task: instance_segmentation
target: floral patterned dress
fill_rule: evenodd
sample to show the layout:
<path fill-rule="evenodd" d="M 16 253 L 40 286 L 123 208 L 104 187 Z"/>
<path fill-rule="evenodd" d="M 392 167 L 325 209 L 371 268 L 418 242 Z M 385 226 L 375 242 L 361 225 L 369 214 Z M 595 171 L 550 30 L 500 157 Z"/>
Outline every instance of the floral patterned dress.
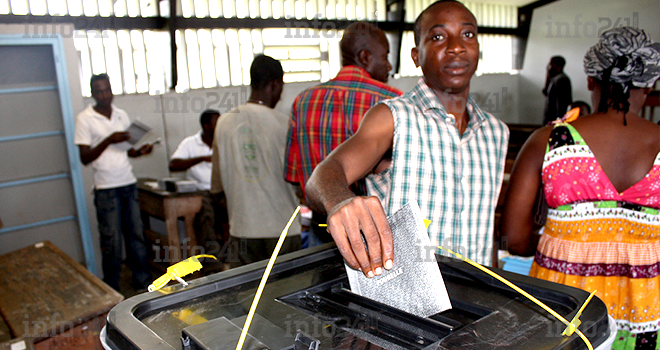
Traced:
<path fill-rule="evenodd" d="M 605 174 L 591 150 L 574 127 L 566 123 L 557 123 L 551 134 L 543 163 L 542 177 L 545 195 L 549 208 L 547 220 L 541 236 L 530 275 L 539 278 L 583 289 L 589 292 L 597 290 L 596 295 L 607 305 L 610 315 L 616 320 L 619 332 L 613 349 L 657 349 L 657 332 L 660 327 L 660 175 L 660 154 L 657 155 L 652 168 L 646 176 L 634 185 L 619 193 Z"/>

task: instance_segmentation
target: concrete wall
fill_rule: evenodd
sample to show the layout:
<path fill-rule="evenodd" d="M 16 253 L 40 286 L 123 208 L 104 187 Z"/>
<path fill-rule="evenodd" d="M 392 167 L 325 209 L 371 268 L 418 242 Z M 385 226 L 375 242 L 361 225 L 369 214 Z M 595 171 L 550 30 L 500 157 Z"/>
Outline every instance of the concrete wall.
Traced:
<path fill-rule="evenodd" d="M 571 79 L 574 100 L 583 100 L 592 105 L 582 64 L 586 51 L 596 43 L 600 32 L 617 26 L 634 25 L 646 30 L 654 41 L 660 41 L 660 1 L 656 0 L 564 0 L 554 2 L 535 10 L 532 18 L 530 34 L 520 78 L 520 103 L 521 123 L 540 124 L 543 118 L 544 96 L 542 92 L 547 64 L 553 55 L 562 55 L 567 61 L 565 71 Z M 655 120 L 660 119 L 660 112 L 656 107 Z"/>

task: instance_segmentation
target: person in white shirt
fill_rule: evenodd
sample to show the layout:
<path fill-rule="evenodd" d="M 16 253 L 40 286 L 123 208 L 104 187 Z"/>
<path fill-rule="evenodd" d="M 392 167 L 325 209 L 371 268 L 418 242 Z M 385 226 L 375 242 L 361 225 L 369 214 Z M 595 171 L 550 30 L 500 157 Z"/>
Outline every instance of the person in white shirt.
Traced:
<path fill-rule="evenodd" d="M 210 190 L 211 172 L 211 162 L 213 135 L 217 120 L 220 116 L 219 112 L 215 110 L 205 110 L 200 117 L 200 122 L 202 129 L 197 133 L 184 139 L 172 155 L 169 165 L 170 171 L 186 171 L 186 180 L 196 181 L 198 190 Z"/>
<path fill-rule="evenodd" d="M 264 55 L 257 55 L 250 68 L 251 84 L 251 92 L 249 100 L 235 109 L 224 114 L 217 124 L 213 146 L 212 193 L 225 192 L 230 223 L 229 254 L 226 261 L 233 266 L 249 263 L 269 258 L 283 229 L 300 201 L 296 193 L 296 187 L 283 179 L 286 139 L 289 117 L 274 109 L 280 98 L 283 86 L 283 70 L 279 61 Z M 289 233 L 281 249 L 280 254 L 291 252 L 301 248 L 301 225 L 298 217 L 290 228 Z"/>
<path fill-rule="evenodd" d="M 79 148 L 81 162 L 85 165 L 91 165 L 94 171 L 94 203 L 96 208 L 102 254 L 103 280 L 118 292 L 122 258 L 122 234 L 125 241 L 127 262 L 132 271 L 136 289 L 146 289 L 153 279 L 148 269 L 147 250 L 144 238 L 135 178 L 128 157 L 134 158 L 151 153 L 153 145 L 147 144 L 136 150 L 132 148 L 127 151 L 116 145 L 130 139 L 130 134 L 126 131 L 131 123 L 127 113 L 112 104 L 113 97 L 109 77 L 105 74 L 92 76 L 90 83 L 92 96 L 97 105 L 90 105 L 77 115 L 74 142 Z"/>
<path fill-rule="evenodd" d="M 225 241 L 228 231 L 226 202 L 223 197 L 219 198 L 212 197 L 209 192 L 211 185 L 211 178 L 212 168 L 211 163 L 212 147 L 215 127 L 220 114 L 217 110 L 205 110 L 200 117 L 201 130 L 197 133 L 184 139 L 172 155 L 169 165 L 170 172 L 185 171 L 187 180 L 195 181 L 198 189 L 204 191 L 203 196 L 202 208 L 195 218 L 194 224 L 198 242 L 203 242 L 205 251 L 204 253 L 219 256 L 220 246 L 217 239 L 218 235 Z"/>

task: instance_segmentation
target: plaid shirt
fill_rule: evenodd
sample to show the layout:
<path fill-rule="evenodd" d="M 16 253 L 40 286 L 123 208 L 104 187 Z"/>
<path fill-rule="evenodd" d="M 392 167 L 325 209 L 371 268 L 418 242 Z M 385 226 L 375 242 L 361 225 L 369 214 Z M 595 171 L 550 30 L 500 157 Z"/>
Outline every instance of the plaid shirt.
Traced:
<path fill-rule="evenodd" d="M 371 175 L 367 178 L 368 194 L 378 196 L 388 216 L 410 201 L 416 200 L 426 218 L 432 221 L 428 229 L 431 242 L 436 246 L 441 245 L 461 254 L 483 265 L 491 265 L 494 216 L 495 208 L 501 187 L 509 134 L 508 127 L 502 122 L 479 108 L 471 96 L 468 101 L 469 122 L 463 136 L 458 133 L 453 115 L 448 114 L 431 89 L 421 79 L 412 91 L 400 97 L 383 102 L 391 109 L 395 123 L 392 160 L 390 168 L 379 174 Z"/>
<path fill-rule="evenodd" d="M 304 191 L 306 182 L 314 169 L 330 152 L 355 133 L 364 115 L 368 109 L 381 100 L 402 95 L 400 90 L 371 78 L 366 70 L 356 66 L 344 66 L 334 79 L 306 90 L 296 97 L 292 107 L 292 114 L 289 127 L 286 154 L 285 180 L 292 183 L 299 183 Z"/>

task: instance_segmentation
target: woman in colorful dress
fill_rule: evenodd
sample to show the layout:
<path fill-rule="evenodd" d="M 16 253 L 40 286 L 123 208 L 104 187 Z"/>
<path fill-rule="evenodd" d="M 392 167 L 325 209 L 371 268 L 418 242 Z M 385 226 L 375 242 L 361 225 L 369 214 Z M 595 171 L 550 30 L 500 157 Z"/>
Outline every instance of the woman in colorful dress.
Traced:
<path fill-rule="evenodd" d="M 596 45 L 589 49 L 583 61 L 593 106 L 597 106 L 596 113 L 578 118 L 570 113 L 550 126 L 544 127 L 533 133 L 522 148 L 512 171 L 502 222 L 502 231 L 511 254 L 535 256 L 530 276 L 584 289 L 589 292 L 597 290 L 596 294 L 607 306 L 610 314 L 616 321 L 619 330 L 613 349 L 656 349 L 660 315 L 660 126 L 638 116 L 646 97 L 660 75 L 660 44 L 652 42 L 645 32 L 636 28 L 624 27 L 605 32 Z M 534 209 L 539 186 L 543 186 L 543 192 L 549 208 L 546 223 L 538 234 L 534 232 Z"/>

